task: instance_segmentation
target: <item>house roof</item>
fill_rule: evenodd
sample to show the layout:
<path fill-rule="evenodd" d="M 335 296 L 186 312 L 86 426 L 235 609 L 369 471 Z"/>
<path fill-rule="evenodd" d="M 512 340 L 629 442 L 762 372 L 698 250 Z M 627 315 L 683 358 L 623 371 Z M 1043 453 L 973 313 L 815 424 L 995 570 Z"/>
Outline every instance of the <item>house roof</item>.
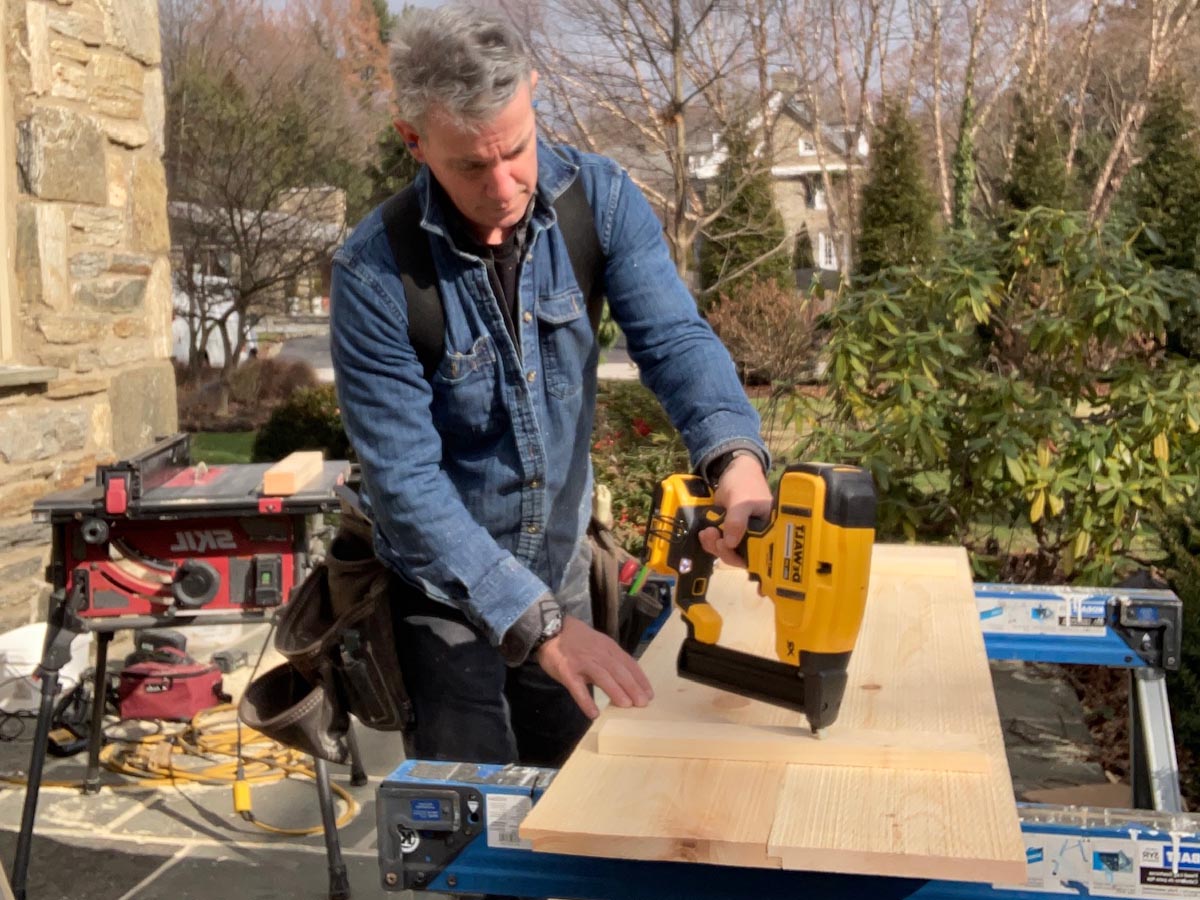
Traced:
<path fill-rule="evenodd" d="M 168 214 L 170 218 L 187 223 L 194 227 L 218 229 L 224 227 L 231 212 L 241 217 L 243 231 L 257 231 L 266 242 L 278 241 L 315 247 L 329 246 L 340 242 L 345 236 L 345 225 L 314 220 L 297 214 L 272 210 L 230 210 L 207 207 L 186 201 L 169 201 Z"/>
<path fill-rule="evenodd" d="M 825 158 L 823 166 L 815 160 L 780 161 L 771 168 L 772 177 L 780 178 L 797 177 L 822 171 L 846 171 L 847 165 L 844 158 L 855 138 L 855 130 L 840 122 L 823 122 L 815 126 L 807 105 L 792 91 L 774 89 L 768 99 L 768 111 L 776 114 L 776 128 L 780 118 L 786 117 L 802 129 L 820 139 L 833 158 Z M 688 121 L 689 169 L 693 177 L 702 181 L 716 177 L 722 162 L 728 157 L 721 143 L 721 132 L 714 116 L 706 110 L 698 109 Z M 752 129 L 760 127 L 762 119 L 761 113 L 750 120 L 748 127 Z"/>

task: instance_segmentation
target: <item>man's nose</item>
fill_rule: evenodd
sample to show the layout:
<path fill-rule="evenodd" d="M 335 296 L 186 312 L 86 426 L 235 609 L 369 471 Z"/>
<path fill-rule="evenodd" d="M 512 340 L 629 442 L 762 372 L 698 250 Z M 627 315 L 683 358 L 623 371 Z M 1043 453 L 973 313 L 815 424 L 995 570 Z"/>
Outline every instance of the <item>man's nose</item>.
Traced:
<path fill-rule="evenodd" d="M 515 197 L 518 189 L 518 185 L 512 175 L 508 165 L 498 165 L 490 170 L 486 185 L 487 194 L 489 198 L 502 202 L 507 202 Z"/>

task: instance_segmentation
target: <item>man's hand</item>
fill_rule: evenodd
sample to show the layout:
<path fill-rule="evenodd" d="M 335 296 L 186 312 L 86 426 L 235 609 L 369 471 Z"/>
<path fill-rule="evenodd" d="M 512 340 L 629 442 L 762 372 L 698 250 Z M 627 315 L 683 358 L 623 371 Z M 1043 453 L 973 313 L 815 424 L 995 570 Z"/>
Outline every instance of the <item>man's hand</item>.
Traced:
<path fill-rule="evenodd" d="M 744 568 L 747 563 L 739 554 L 737 548 L 744 536 L 751 516 L 769 517 L 773 504 L 773 498 L 759 461 L 753 454 L 735 457 L 721 475 L 714 494 L 714 505 L 725 508 L 725 517 L 720 529 L 712 528 L 702 530 L 698 537 L 705 551 L 728 564 Z"/>
<path fill-rule="evenodd" d="M 619 707 L 646 706 L 654 696 L 647 678 L 636 661 L 613 640 L 575 617 L 565 615 L 561 632 L 536 650 L 536 660 L 548 674 L 566 688 L 585 715 L 594 720 L 600 711 L 587 688 L 593 684 L 602 689 L 613 704 Z"/>

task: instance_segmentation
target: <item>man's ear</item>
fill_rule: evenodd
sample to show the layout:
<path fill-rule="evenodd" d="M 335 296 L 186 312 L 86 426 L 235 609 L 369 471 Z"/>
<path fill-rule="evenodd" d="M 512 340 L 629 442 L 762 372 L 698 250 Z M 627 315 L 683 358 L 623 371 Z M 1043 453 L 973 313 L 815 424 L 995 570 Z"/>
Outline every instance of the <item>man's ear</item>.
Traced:
<path fill-rule="evenodd" d="M 533 93 L 536 88 L 539 76 L 537 70 L 531 69 L 529 76 L 530 93 L 532 98 Z"/>
<path fill-rule="evenodd" d="M 411 123 L 397 119 L 392 123 L 405 142 L 410 152 L 418 162 L 424 163 L 424 156 L 420 146 L 420 138 L 418 133 Z"/>

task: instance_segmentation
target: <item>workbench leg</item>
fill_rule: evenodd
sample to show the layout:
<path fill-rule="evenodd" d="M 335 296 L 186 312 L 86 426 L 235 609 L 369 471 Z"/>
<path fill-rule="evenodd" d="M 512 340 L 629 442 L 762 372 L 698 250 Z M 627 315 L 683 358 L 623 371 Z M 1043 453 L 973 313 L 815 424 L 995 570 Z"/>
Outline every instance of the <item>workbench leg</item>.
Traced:
<path fill-rule="evenodd" d="M 1134 668 L 1129 670 L 1130 768 L 1134 808 L 1176 813 L 1183 812 L 1178 765 L 1167 694 L 1165 671 L 1152 668 Z"/>
<path fill-rule="evenodd" d="M 97 793 L 100 789 L 99 766 L 99 755 L 103 740 L 103 723 L 107 697 L 106 665 L 109 646 L 113 635 L 108 631 L 99 631 L 98 639 L 93 694 L 92 716 L 88 741 L 88 760 L 83 787 L 84 794 Z"/>
<path fill-rule="evenodd" d="M 330 900 L 350 900 L 351 896 L 346 868 L 340 849 L 328 764 L 324 759 L 317 758 L 315 762 L 317 787 L 327 855 L 330 889 L 329 894 Z"/>

